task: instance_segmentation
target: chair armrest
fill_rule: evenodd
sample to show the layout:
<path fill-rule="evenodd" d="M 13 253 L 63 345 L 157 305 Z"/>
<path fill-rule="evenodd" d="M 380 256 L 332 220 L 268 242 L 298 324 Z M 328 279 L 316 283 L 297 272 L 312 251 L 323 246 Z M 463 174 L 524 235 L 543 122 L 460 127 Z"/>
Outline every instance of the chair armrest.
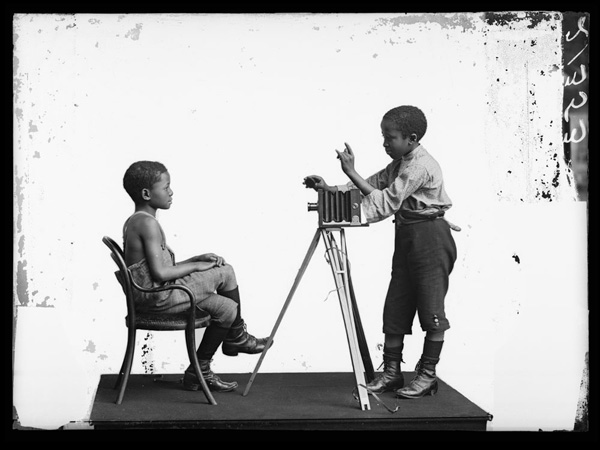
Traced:
<path fill-rule="evenodd" d="M 165 291 L 170 290 L 181 290 L 185 292 L 188 296 L 190 301 L 190 323 L 192 326 L 195 321 L 195 296 L 193 292 L 185 285 L 173 284 L 169 284 L 152 288 L 145 288 L 137 284 L 134 279 L 129 269 L 127 269 L 129 278 L 133 287 L 138 290 L 145 293 L 152 293 Z"/>

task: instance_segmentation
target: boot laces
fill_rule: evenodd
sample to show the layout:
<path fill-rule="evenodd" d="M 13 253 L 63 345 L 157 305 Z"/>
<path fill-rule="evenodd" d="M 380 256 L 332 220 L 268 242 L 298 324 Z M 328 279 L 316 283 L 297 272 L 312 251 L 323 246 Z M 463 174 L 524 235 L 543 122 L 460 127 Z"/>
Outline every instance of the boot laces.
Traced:
<path fill-rule="evenodd" d="M 378 367 L 377 370 L 379 371 L 383 366 L 384 368 L 384 366 L 386 362 L 385 358 Z M 400 359 L 400 363 L 405 364 L 405 362 L 401 357 Z"/>
<path fill-rule="evenodd" d="M 213 376 L 214 374 L 211 368 L 212 359 L 211 359 L 207 361 L 205 369 L 206 369 L 206 372 L 202 372 L 202 373 L 205 378 Z M 202 367 L 201 368 L 202 370 Z"/>

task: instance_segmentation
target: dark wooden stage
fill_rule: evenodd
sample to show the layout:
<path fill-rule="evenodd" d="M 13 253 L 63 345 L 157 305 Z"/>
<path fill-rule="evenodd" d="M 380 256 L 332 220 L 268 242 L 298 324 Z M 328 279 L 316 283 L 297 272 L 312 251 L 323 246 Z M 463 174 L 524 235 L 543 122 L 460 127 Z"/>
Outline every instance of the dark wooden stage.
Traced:
<path fill-rule="evenodd" d="M 490 415 L 441 380 L 437 395 L 415 400 L 397 399 L 392 391 L 378 396 L 392 410 L 398 405 L 398 412 L 392 413 L 373 396 L 369 396 L 370 410 L 361 410 L 358 402 L 353 395 L 355 382 L 353 373 L 258 373 L 247 396 L 242 395 L 251 374 L 218 374 L 222 379 L 228 381 L 236 380 L 239 384 L 237 391 L 226 393 L 214 393 L 218 406 L 209 405 L 203 393 L 184 390 L 181 383 L 182 374 L 156 375 L 131 375 L 122 405 L 115 404 L 117 391 L 112 389 L 117 375 L 101 375 L 90 418 L 90 426 L 97 430 L 156 429 L 252 430 L 419 430 L 486 431 L 486 423 L 492 419 Z M 407 371 L 405 378 L 410 381 L 414 374 Z"/>

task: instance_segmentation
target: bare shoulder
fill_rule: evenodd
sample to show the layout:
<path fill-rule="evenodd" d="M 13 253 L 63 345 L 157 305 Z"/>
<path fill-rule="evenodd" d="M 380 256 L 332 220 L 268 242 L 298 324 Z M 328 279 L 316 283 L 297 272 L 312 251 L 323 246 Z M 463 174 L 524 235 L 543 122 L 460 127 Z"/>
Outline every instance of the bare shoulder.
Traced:
<path fill-rule="evenodd" d="M 156 219 L 149 215 L 143 214 L 138 214 L 131 217 L 128 222 L 126 232 L 124 236 L 126 263 L 130 265 L 138 262 L 146 257 L 145 250 L 150 242 L 160 242 L 163 238 L 163 234 L 160 225 Z"/>
<path fill-rule="evenodd" d="M 155 218 L 148 214 L 136 214 L 131 217 L 128 224 L 128 228 L 135 232 L 143 234 L 148 232 L 153 233 L 160 231 L 161 227 L 156 218 Z"/>

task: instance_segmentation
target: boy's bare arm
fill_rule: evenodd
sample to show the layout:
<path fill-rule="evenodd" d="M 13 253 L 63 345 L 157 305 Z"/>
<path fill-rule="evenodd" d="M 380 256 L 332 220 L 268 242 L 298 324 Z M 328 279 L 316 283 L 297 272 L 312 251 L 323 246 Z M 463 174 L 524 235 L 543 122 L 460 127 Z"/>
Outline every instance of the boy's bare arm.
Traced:
<path fill-rule="evenodd" d="M 213 253 L 206 253 L 199 255 L 195 256 L 184 261 L 179 262 L 176 264 L 185 264 L 193 262 L 200 262 L 215 263 L 214 266 L 221 266 L 227 263 L 224 258 L 220 256 Z"/>
<path fill-rule="evenodd" d="M 155 281 L 160 282 L 168 281 L 182 277 L 194 272 L 207 270 L 216 266 L 217 261 L 208 261 L 190 260 L 173 266 L 164 264 L 161 257 L 163 240 L 161 230 L 158 222 L 149 218 L 142 225 L 139 231 L 144 247 L 145 257 L 149 267 L 150 274 Z"/>

